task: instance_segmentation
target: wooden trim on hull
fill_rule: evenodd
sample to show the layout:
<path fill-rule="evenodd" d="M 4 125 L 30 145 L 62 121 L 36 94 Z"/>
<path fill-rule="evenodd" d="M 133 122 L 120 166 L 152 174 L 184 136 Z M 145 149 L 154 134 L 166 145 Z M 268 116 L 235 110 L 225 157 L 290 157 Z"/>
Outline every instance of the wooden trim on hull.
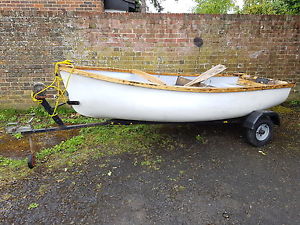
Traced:
<path fill-rule="evenodd" d="M 74 68 L 70 66 L 60 65 L 59 70 L 74 74 L 96 79 L 104 81 L 109 82 L 139 87 L 155 89 L 173 91 L 187 92 L 202 93 L 215 93 L 238 92 L 256 91 L 265 90 L 287 88 L 291 88 L 295 86 L 295 83 L 291 83 L 283 82 L 279 84 L 263 84 L 257 83 L 247 79 L 242 79 L 242 84 L 248 86 L 242 87 L 215 88 L 209 87 L 195 87 L 177 86 L 157 85 L 159 84 L 144 83 L 109 77 L 101 74 L 97 74 L 89 72 L 83 70 L 95 70 L 99 71 L 99 70 L 115 72 L 133 73 L 133 70 L 119 69 L 108 68 L 94 67 L 74 67 Z M 151 74 L 156 75 L 185 76 L 196 77 L 200 74 L 191 75 L 170 73 L 156 74 L 158 73 L 148 73 Z M 233 75 L 221 74 L 217 76 L 231 76 Z M 242 77 L 242 74 L 234 74 L 235 76 Z"/>

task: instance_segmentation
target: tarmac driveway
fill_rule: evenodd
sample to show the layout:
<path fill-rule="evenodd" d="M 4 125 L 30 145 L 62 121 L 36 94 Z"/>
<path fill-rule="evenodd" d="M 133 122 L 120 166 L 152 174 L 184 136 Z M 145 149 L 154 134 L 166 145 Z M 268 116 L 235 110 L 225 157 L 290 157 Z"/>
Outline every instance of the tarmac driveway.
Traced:
<path fill-rule="evenodd" d="M 235 125 L 191 126 L 185 127 L 182 132 L 179 128 L 166 127 L 176 142 L 176 148 L 171 151 L 163 149 L 157 149 L 157 162 L 149 162 L 146 167 L 137 163 L 140 156 L 127 153 L 88 160 L 85 164 L 66 170 L 59 170 L 50 174 L 41 168 L 36 170 L 31 176 L 23 180 L 19 180 L 10 185 L 2 187 L 0 193 L 3 199 L 0 203 L 0 224 L 149 224 L 202 224 L 206 225 L 233 224 L 260 224 L 264 225 L 273 224 L 300 224 L 300 173 L 299 169 L 300 155 L 299 112 L 283 119 L 283 125 L 275 130 L 274 142 L 262 148 L 255 148 L 244 142 L 241 128 Z M 197 134 L 200 138 L 196 139 Z"/>

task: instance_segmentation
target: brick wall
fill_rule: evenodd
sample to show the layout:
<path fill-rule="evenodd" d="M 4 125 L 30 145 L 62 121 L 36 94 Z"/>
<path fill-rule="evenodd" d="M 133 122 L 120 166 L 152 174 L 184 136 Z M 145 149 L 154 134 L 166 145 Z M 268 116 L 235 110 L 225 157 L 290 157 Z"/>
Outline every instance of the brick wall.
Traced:
<path fill-rule="evenodd" d="M 0 1 L 0 10 L 19 10 L 30 11 L 34 10 L 43 11 L 84 11 L 102 12 L 104 11 L 103 0 L 29 0 L 31 1 L 25 0 L 4 0 Z"/>
<path fill-rule="evenodd" d="M 68 59 L 74 60 L 78 65 L 88 65 L 143 69 L 148 71 L 198 73 L 209 69 L 212 65 L 223 64 L 228 67 L 227 72 L 245 72 L 251 74 L 300 82 L 300 16 L 294 16 L 223 15 L 164 14 L 112 13 L 46 12 L 20 12 L 0 11 L 0 25 L 1 29 L 0 42 L 0 107 L 27 107 L 31 104 L 30 91 L 33 82 L 41 81 L 48 83 L 52 77 L 53 62 Z M 194 43 L 195 38 L 203 39 L 203 45 L 199 48 Z"/>

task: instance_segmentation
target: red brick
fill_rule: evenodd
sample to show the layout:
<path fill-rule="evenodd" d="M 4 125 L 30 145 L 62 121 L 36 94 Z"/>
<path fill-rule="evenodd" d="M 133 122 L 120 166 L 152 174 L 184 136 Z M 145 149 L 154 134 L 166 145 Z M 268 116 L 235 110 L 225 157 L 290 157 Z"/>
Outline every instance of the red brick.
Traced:
<path fill-rule="evenodd" d="M 44 1 L 52 7 L 36 8 L 38 3 L 25 4 L 17 10 L 12 5 L 0 11 L 0 25 L 2 29 L 0 40 L 0 105 L 18 106 L 22 101 L 27 103 L 31 100 L 28 94 L 34 82 L 39 81 L 49 84 L 53 77 L 53 62 L 71 58 L 79 65 L 92 65 L 142 69 L 155 71 L 200 73 L 220 63 L 228 67 L 227 72 L 244 72 L 273 78 L 288 79 L 299 82 L 300 61 L 299 48 L 300 44 L 299 35 L 299 16 L 288 16 L 290 21 L 286 22 L 286 16 L 232 15 L 204 15 L 119 13 L 99 13 L 98 8 L 88 12 L 84 10 L 92 7 L 81 7 L 79 1 Z M 193 41 L 195 37 L 201 37 L 204 45 L 200 48 L 195 46 Z M 76 8 L 80 8 L 80 12 L 76 12 Z"/>

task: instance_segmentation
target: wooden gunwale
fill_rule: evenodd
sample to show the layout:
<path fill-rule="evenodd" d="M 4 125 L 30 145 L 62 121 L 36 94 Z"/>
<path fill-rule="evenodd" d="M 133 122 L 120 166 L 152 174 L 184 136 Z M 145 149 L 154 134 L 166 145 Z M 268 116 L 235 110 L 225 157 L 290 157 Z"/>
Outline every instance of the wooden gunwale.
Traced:
<path fill-rule="evenodd" d="M 64 65 L 60 65 L 59 68 L 62 71 L 87 77 L 109 82 L 140 87 L 147 88 L 164 90 L 173 91 L 190 92 L 199 93 L 215 93 L 238 92 L 255 91 L 264 90 L 286 88 L 291 88 L 295 86 L 295 83 L 277 84 L 268 85 L 266 84 L 261 84 L 245 79 L 245 83 L 249 82 L 250 85 L 246 87 L 230 87 L 226 88 L 200 87 L 173 86 L 161 85 L 131 81 L 115 78 L 109 77 L 101 74 L 97 74 L 88 72 L 82 70 L 99 70 L 117 72 L 122 72 L 131 73 L 131 70 L 121 69 L 108 68 L 96 67 L 81 67 L 83 66 L 77 67 L 78 66 L 73 67 Z M 159 75 L 182 76 L 188 76 L 195 77 L 199 74 L 188 75 L 184 74 L 166 73 L 161 74 L 161 73 L 150 73 L 148 74 Z M 221 74 L 218 76 L 233 76 L 228 74 Z M 242 74 L 237 74 L 240 78 L 241 79 Z"/>
<path fill-rule="evenodd" d="M 117 68 L 101 67 L 97 67 L 79 66 L 75 66 L 76 69 L 83 70 L 94 70 L 98 71 L 100 70 L 112 72 L 117 72 L 132 73 L 133 70 L 134 72 L 134 69 L 121 69 Z M 161 73 L 153 72 L 144 71 L 147 73 L 152 75 L 156 75 L 173 76 L 178 76 L 193 77 L 197 77 L 201 74 L 182 74 L 165 72 Z M 233 75 L 233 74 L 218 74 L 214 76 L 217 77 L 228 77 Z M 234 72 L 234 76 L 240 77 L 244 75 L 246 75 L 242 73 L 235 73 Z M 73 67 L 66 65 L 60 65 L 60 67 L 64 67 L 73 68 Z"/>

